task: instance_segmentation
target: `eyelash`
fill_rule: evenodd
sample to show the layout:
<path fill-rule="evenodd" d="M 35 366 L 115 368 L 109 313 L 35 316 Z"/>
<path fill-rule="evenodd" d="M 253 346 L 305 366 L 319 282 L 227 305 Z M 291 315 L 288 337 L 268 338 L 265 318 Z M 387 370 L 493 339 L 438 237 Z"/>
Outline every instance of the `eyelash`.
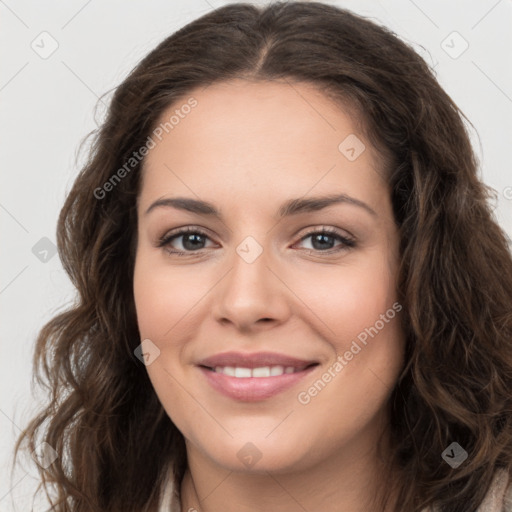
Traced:
<path fill-rule="evenodd" d="M 350 249 L 356 246 L 356 243 L 354 239 L 343 235 L 336 229 L 327 227 L 323 227 L 319 229 L 317 228 L 308 232 L 301 237 L 299 242 L 301 242 L 313 235 L 317 234 L 328 235 L 336 238 L 343 243 L 337 248 L 332 248 L 324 251 L 312 249 L 306 249 L 307 253 L 316 255 L 321 254 L 325 254 L 329 255 Z M 162 248 L 168 246 L 175 239 L 187 234 L 193 233 L 208 238 L 210 238 L 206 232 L 198 228 L 192 227 L 186 227 L 188 228 L 183 228 L 176 232 L 167 233 L 163 236 L 159 238 L 157 247 Z M 204 250 L 205 249 L 199 249 L 195 251 L 188 251 L 170 250 L 166 249 L 170 255 L 183 256 L 197 255 L 199 251 Z"/>

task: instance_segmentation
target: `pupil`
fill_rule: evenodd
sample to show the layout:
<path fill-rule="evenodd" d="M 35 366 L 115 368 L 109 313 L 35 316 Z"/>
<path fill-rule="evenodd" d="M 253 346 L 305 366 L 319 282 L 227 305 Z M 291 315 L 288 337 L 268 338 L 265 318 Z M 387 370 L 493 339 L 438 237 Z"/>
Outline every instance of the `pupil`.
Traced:
<path fill-rule="evenodd" d="M 184 237 L 184 239 L 183 244 L 186 249 L 190 249 L 193 250 L 197 249 L 197 243 L 201 244 L 202 240 L 201 242 L 202 235 L 194 234 L 190 234 Z M 193 239 L 195 240 L 192 242 L 190 247 L 187 247 L 187 243 L 192 241 L 190 240 Z"/>
<path fill-rule="evenodd" d="M 322 243 L 326 244 L 325 240 L 328 239 L 332 239 L 332 236 L 324 234 L 319 234 L 313 237 L 313 246 L 317 249 L 326 248 L 324 244 L 323 246 Z M 320 242 L 320 247 L 315 247 L 315 242 Z M 333 244 L 327 243 L 329 246 Z M 329 248 L 333 248 L 331 247 L 326 247 Z"/>

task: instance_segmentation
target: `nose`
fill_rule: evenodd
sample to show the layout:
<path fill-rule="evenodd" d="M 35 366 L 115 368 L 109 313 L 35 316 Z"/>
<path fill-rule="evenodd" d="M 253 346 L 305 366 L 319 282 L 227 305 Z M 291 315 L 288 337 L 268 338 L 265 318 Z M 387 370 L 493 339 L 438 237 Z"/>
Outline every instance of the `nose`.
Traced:
<path fill-rule="evenodd" d="M 235 251 L 229 262 L 229 268 L 215 289 L 215 293 L 213 297 L 213 313 L 216 321 L 226 324 L 231 324 L 241 331 L 259 330 L 274 327 L 286 321 L 290 314 L 289 299 L 290 291 L 284 283 L 284 277 L 280 275 L 279 266 L 270 256 L 270 250 L 264 249 L 253 261 L 254 255 L 249 252 L 257 249 L 253 246 L 249 246 L 248 254 L 243 252 L 244 246 L 238 248 L 240 252 Z"/>

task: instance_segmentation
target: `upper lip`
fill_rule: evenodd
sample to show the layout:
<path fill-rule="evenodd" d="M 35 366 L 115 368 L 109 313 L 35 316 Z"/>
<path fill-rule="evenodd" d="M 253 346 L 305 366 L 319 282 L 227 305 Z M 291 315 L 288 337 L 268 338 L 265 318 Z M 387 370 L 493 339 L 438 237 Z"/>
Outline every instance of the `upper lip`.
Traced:
<path fill-rule="evenodd" d="M 218 366 L 223 367 L 229 366 L 234 367 L 256 368 L 260 367 L 280 365 L 284 367 L 304 368 L 317 363 L 317 361 L 300 359 L 291 356 L 270 352 L 247 353 L 233 352 L 225 352 L 211 356 L 199 361 L 198 365 L 213 368 Z"/>

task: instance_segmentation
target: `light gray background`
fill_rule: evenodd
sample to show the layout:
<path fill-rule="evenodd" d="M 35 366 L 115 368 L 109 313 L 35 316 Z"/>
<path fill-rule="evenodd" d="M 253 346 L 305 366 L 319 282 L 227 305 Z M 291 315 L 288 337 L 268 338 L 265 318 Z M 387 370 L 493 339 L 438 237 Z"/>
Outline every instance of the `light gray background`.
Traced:
<path fill-rule="evenodd" d="M 185 24 L 212 9 L 232 2 L 216 0 L 133 0 L 129 2 L 117 0 L 28 1 L 0 0 L 0 46 L 1 156 L 0 217 L 3 239 L 1 257 L 0 291 L 2 340 L 0 414 L 0 512 L 30 510 L 37 482 L 35 469 L 18 468 L 12 482 L 8 479 L 14 440 L 37 407 L 37 399 L 31 394 L 32 354 L 36 336 L 42 325 L 72 301 L 73 290 L 56 254 L 42 262 L 31 249 L 45 236 L 54 244 L 57 216 L 85 154 L 76 162 L 78 144 L 95 127 L 94 108 L 100 95 L 118 85 L 136 63 L 166 37 Z M 481 176 L 497 193 L 495 216 L 512 237 L 512 175 L 509 156 L 512 139 L 512 0 L 421 0 L 341 1 L 325 2 L 348 8 L 388 26 L 434 65 L 441 84 L 472 122 L 480 138 L 473 132 L 472 139 L 482 165 Z M 48 58 L 42 58 L 30 45 L 42 52 L 51 49 L 52 37 L 59 46 Z M 465 42 L 452 34 L 455 30 L 470 46 L 459 57 L 453 58 Z M 42 502 L 36 502 L 34 510 L 46 510 Z M 45 30 L 50 36 L 40 35 Z"/>

